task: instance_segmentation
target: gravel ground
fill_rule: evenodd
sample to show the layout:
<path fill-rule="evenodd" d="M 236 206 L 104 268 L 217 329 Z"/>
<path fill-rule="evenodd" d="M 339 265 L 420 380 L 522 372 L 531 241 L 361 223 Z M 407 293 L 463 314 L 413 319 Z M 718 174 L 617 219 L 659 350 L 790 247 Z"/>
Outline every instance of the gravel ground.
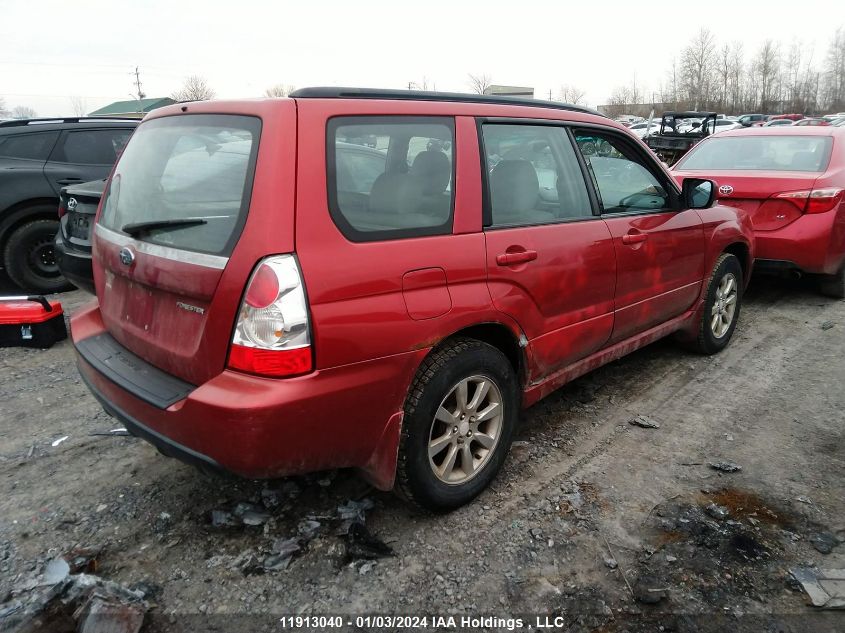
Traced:
<path fill-rule="evenodd" d="M 375 492 L 345 470 L 267 483 L 210 477 L 161 455 L 140 439 L 106 434 L 118 425 L 101 410 L 78 377 L 69 340 L 47 350 L 3 349 L 0 357 L 0 608 L 26 599 L 49 560 L 84 547 L 86 569 L 105 579 L 141 590 L 149 605 L 143 633 L 178 631 L 278 631 L 280 615 L 381 613 L 455 616 L 457 625 L 437 627 L 429 618 L 427 630 L 508 629 L 508 623 L 488 620 L 461 627 L 461 616 L 523 617 L 524 626 L 537 626 L 533 613 L 561 617 L 555 631 L 842 631 L 842 612 L 816 610 L 788 575 L 793 566 L 845 567 L 845 413 L 845 303 L 819 297 L 809 284 L 762 279 L 752 283 L 732 345 L 717 357 L 695 356 L 664 340 L 574 382 L 523 413 L 511 457 L 495 483 L 471 505 L 444 516 L 416 515 L 390 494 Z M 349 516 L 362 515 L 375 542 L 349 536 Z M 61 296 L 69 313 L 89 299 L 79 290 Z M 76 631 L 73 624 L 57 616 L 43 631 Z M 639 414 L 660 425 L 646 429 L 628 423 Z M 729 474 L 709 465 L 723 460 L 742 468 Z M 299 548 L 289 561 L 281 554 L 293 537 Z M 224 511 L 216 517 L 236 526 L 214 526 L 212 511 Z M 386 543 L 394 555 L 380 557 Z"/>

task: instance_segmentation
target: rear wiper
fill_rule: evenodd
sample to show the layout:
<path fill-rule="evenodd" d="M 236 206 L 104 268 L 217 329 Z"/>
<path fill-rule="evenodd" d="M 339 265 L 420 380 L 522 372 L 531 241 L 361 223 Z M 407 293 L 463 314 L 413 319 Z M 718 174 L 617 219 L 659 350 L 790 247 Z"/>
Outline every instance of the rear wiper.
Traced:
<path fill-rule="evenodd" d="M 207 220 L 202 218 L 184 218 L 180 219 L 176 219 L 158 220 L 126 224 L 120 229 L 134 238 L 142 234 L 154 230 L 165 229 L 174 229 L 198 225 L 207 224 Z"/>

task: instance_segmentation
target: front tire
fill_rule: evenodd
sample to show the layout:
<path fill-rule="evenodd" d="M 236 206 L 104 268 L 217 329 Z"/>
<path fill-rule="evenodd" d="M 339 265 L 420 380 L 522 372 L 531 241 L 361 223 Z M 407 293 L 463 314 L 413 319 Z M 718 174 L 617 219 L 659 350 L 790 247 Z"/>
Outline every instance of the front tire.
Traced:
<path fill-rule="evenodd" d="M 13 231 L 6 244 L 4 256 L 4 264 L 9 278 L 24 291 L 46 293 L 58 292 L 72 287 L 61 274 L 55 258 L 54 243 L 59 227 L 59 221 L 44 219 L 39 219 L 27 222 Z"/>
<path fill-rule="evenodd" d="M 727 346 L 736 327 L 739 318 L 744 285 L 742 267 L 737 257 L 729 253 L 723 253 L 716 262 L 708 282 L 705 302 L 699 326 L 698 336 L 692 347 L 700 353 L 711 355 L 719 352 Z"/>
<path fill-rule="evenodd" d="M 399 449 L 396 487 L 399 494 L 422 509 L 439 512 L 451 510 L 467 503 L 480 493 L 495 477 L 505 460 L 518 416 L 519 401 L 519 383 L 513 367 L 501 351 L 477 339 L 457 338 L 429 355 L 419 369 L 408 394 Z"/>

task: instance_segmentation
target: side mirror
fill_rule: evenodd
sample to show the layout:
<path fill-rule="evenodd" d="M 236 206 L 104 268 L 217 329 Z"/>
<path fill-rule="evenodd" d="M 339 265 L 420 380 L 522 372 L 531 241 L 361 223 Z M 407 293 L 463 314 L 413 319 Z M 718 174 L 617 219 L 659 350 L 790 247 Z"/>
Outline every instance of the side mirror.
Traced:
<path fill-rule="evenodd" d="M 683 180 L 682 193 L 685 208 L 692 209 L 702 209 L 711 207 L 714 204 L 716 195 L 716 186 L 714 182 L 710 180 L 693 178 L 687 178 Z"/>

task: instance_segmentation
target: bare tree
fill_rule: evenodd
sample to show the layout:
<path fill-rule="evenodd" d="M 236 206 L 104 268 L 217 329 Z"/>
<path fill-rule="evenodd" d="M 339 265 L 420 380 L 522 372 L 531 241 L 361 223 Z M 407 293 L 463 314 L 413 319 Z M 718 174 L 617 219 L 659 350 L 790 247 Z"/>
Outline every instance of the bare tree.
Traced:
<path fill-rule="evenodd" d="M 10 114 L 9 110 L 6 107 L 5 101 L 1 96 L 0 99 L 0 118 L 4 118 L 9 116 Z"/>
<path fill-rule="evenodd" d="M 473 92 L 479 94 L 485 94 L 485 92 L 492 84 L 492 80 L 490 76 L 486 74 L 477 75 L 469 74 L 468 84 Z"/>
<path fill-rule="evenodd" d="M 433 82 L 429 83 L 428 79 L 424 76 L 420 82 L 410 81 L 408 84 L 408 90 L 421 90 L 423 91 L 436 90 L 436 86 Z"/>
<path fill-rule="evenodd" d="M 87 103 L 85 99 L 79 96 L 73 96 L 69 98 L 71 104 L 71 108 L 75 116 L 80 117 L 85 116 L 88 110 Z"/>
<path fill-rule="evenodd" d="M 188 76 L 183 84 L 182 88 L 173 93 L 171 96 L 174 100 L 181 102 L 186 101 L 197 101 L 214 99 L 215 91 L 211 88 L 203 77 L 197 76 Z"/>
<path fill-rule="evenodd" d="M 824 86 L 823 91 L 825 104 L 831 111 L 840 111 L 845 110 L 845 28 L 838 28 L 830 44 L 824 66 Z"/>
<path fill-rule="evenodd" d="M 36 111 L 32 108 L 27 106 L 17 106 L 11 110 L 11 117 L 15 119 L 28 119 L 35 118 L 37 115 Z"/>
<path fill-rule="evenodd" d="M 561 101 L 575 105 L 579 105 L 583 104 L 586 92 L 575 86 L 569 85 L 562 85 L 560 88 L 559 97 Z"/>
<path fill-rule="evenodd" d="M 779 100 L 778 87 L 778 81 L 780 58 L 777 44 L 772 40 L 765 40 L 759 49 L 752 65 L 753 80 L 756 87 L 757 102 L 761 111 L 765 113 L 774 110 L 775 102 Z"/>
<path fill-rule="evenodd" d="M 281 84 L 276 84 L 265 90 L 265 97 L 286 97 L 295 90 L 295 86 L 291 85 Z"/>
<path fill-rule="evenodd" d="M 712 93 L 712 82 L 715 51 L 715 37 L 709 29 L 703 28 L 688 46 L 683 49 L 681 61 L 681 90 L 694 109 L 704 108 Z"/>

